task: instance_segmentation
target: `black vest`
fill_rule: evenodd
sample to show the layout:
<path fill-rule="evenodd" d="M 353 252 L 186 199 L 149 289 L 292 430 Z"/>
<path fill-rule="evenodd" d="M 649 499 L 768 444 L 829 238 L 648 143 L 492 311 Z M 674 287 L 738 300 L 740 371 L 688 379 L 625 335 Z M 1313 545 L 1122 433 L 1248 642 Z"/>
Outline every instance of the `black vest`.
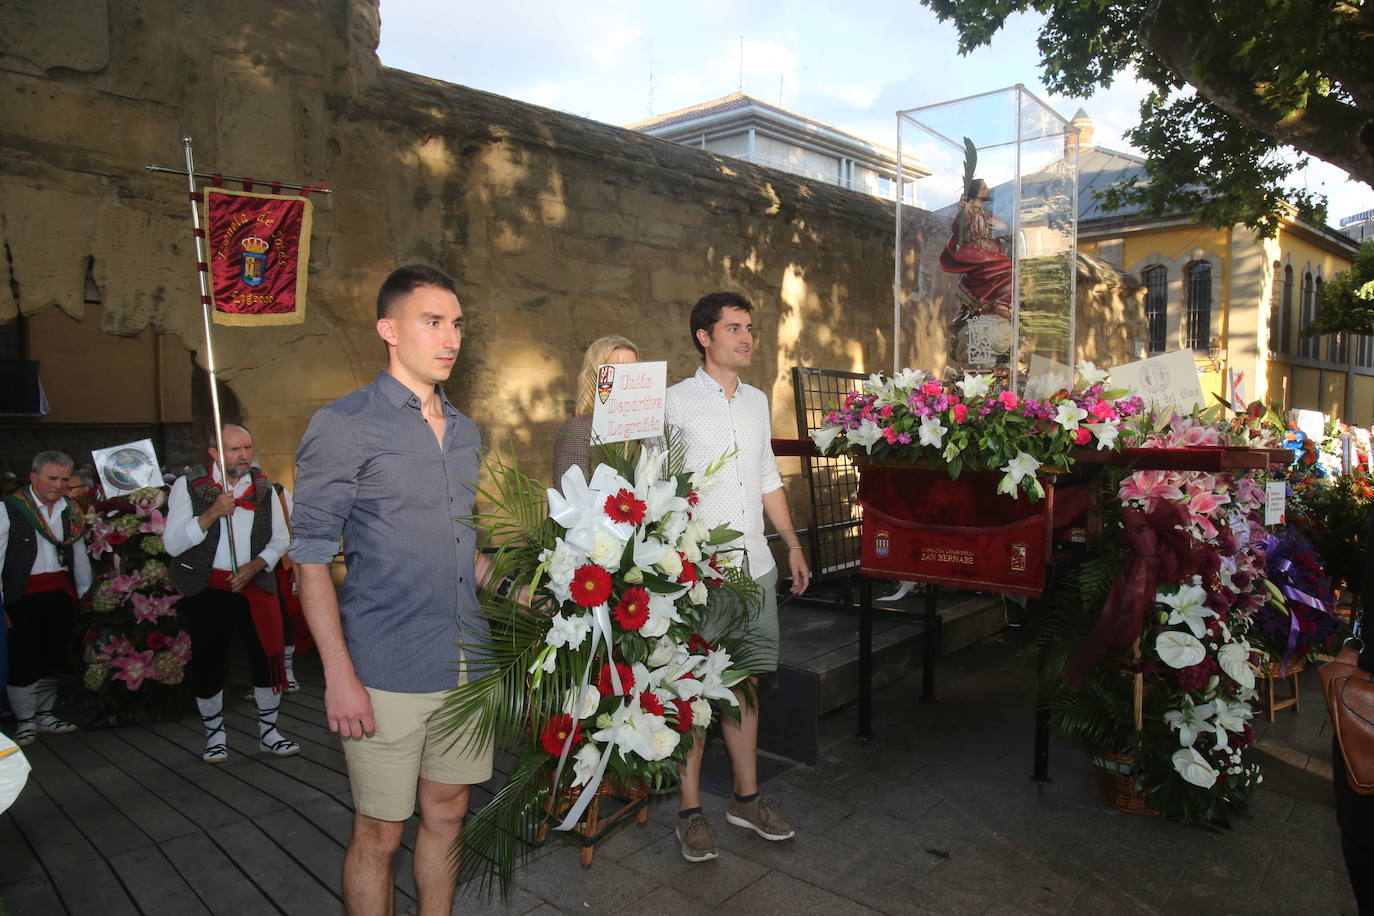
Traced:
<path fill-rule="evenodd" d="M 169 579 L 185 598 L 202 592 L 208 585 L 223 525 L 218 520 L 207 530 L 205 539 L 168 562 Z M 256 505 L 247 553 L 242 544 L 236 543 L 237 561 L 241 566 L 262 552 L 272 535 L 272 502 L 274 491 L 271 481 L 255 469 L 251 474 L 253 485 L 244 498 Z M 213 503 L 220 489 L 208 472 L 192 480 L 188 475 L 186 482 L 193 518 L 203 514 Z M 265 591 L 276 594 L 276 581 L 272 569 L 268 567 L 255 576 L 253 582 Z"/>
<path fill-rule="evenodd" d="M 27 517 L 6 500 L 4 506 L 9 518 L 9 534 L 0 585 L 6 605 L 11 605 L 22 598 L 38 552 L 38 540 L 41 536 Z M 74 571 L 74 548 L 81 540 L 57 548 L 60 562 L 67 571 Z"/>

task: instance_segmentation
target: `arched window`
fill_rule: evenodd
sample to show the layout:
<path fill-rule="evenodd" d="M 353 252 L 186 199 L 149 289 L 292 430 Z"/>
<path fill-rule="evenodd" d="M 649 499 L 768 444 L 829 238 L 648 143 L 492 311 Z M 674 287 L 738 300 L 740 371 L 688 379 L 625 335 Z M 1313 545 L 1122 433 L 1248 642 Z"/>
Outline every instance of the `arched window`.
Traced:
<path fill-rule="evenodd" d="M 1305 329 L 1315 318 L 1316 313 L 1314 278 L 1310 271 L 1305 271 L 1303 275 L 1301 295 L 1301 314 L 1299 330 Z M 1315 358 L 1319 357 L 1320 343 L 1316 337 L 1299 337 L 1299 355 L 1303 357 Z"/>
<path fill-rule="evenodd" d="M 1188 265 L 1185 269 L 1185 299 L 1186 307 L 1185 346 L 1196 349 L 1205 349 L 1209 346 L 1211 335 L 1212 288 L 1211 282 L 1212 270 L 1210 263 L 1199 261 Z"/>
<path fill-rule="evenodd" d="M 1281 319 L 1279 327 L 1279 340 L 1278 353 L 1291 353 L 1292 343 L 1293 305 L 1294 280 L 1292 266 L 1285 266 L 1283 274 L 1283 281 L 1281 305 Z"/>
<path fill-rule="evenodd" d="M 1154 353 L 1161 352 L 1166 349 L 1167 323 L 1167 268 L 1162 265 L 1153 265 L 1143 270 L 1143 279 L 1146 287 L 1145 306 L 1149 352 Z"/>

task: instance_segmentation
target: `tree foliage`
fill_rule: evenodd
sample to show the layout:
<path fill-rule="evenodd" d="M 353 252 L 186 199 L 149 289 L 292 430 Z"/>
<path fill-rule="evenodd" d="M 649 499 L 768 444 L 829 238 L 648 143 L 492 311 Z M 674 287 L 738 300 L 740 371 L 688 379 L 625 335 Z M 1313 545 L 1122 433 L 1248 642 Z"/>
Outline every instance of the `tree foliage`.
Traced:
<path fill-rule="evenodd" d="M 1318 303 L 1318 312 L 1314 321 L 1301 331 L 1304 336 L 1350 331 L 1358 333 L 1374 333 L 1374 237 L 1361 244 L 1349 270 L 1338 274 L 1323 285 Z"/>
<path fill-rule="evenodd" d="M 1270 236 L 1291 205 L 1311 221 L 1325 221 L 1325 198 L 1285 184 L 1313 156 L 1339 167 L 1374 187 L 1374 0 L 921 0 L 943 21 L 952 22 L 959 31 L 961 54 L 988 43 L 1012 13 L 1035 12 L 1046 16 L 1038 38 L 1045 84 L 1055 92 L 1085 98 L 1125 73 L 1147 82 L 1153 88 L 1141 104 L 1141 121 L 1126 137 L 1148 156 L 1144 176 L 1103 195 L 1108 209 L 1138 204 L 1151 213 L 1185 210 L 1216 226 L 1244 223 Z M 1286 148 L 1300 152 L 1296 159 L 1283 156 Z"/>

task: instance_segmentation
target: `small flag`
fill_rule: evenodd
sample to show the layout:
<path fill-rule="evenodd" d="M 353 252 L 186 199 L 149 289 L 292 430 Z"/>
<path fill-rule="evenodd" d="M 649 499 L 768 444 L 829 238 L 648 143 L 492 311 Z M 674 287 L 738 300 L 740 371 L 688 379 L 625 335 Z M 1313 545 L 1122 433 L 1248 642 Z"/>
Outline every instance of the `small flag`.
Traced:
<path fill-rule="evenodd" d="M 278 325 L 303 323 L 305 312 L 312 204 L 306 197 L 265 194 L 208 187 L 204 189 L 209 275 L 214 322 L 226 325 Z"/>

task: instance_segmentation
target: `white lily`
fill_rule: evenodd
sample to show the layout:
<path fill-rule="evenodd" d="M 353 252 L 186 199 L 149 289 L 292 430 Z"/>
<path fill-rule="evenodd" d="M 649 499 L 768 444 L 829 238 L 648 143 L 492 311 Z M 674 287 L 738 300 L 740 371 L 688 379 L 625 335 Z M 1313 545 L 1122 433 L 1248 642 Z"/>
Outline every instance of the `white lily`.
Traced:
<path fill-rule="evenodd" d="M 1195 705 L 1190 697 L 1185 695 L 1184 700 L 1185 705 L 1180 710 L 1172 710 L 1164 712 L 1164 720 L 1172 728 L 1178 731 L 1180 744 L 1184 747 L 1191 747 L 1200 731 L 1210 727 L 1209 719 L 1214 714 L 1214 706 L 1209 703 Z"/>
<path fill-rule="evenodd" d="M 921 418 L 919 433 L 919 444 L 923 446 L 928 445 L 939 449 L 943 444 L 943 437 L 948 430 L 940 421 L 939 417 L 935 416 Z"/>
<path fill-rule="evenodd" d="M 635 479 L 637 487 L 662 478 L 662 471 L 667 455 L 665 450 L 650 447 L 642 449 L 636 464 Z"/>
<path fill-rule="evenodd" d="M 642 637 L 655 639 L 664 636 L 672 622 L 682 622 L 676 608 L 675 598 L 665 595 L 651 593 L 649 604 L 649 617 L 639 632 Z"/>
<path fill-rule="evenodd" d="M 1077 430 L 1080 421 L 1088 416 L 1088 412 L 1071 401 L 1066 401 L 1059 404 L 1053 421 L 1066 430 Z"/>
<path fill-rule="evenodd" d="M 574 787 L 584 785 L 592 779 L 599 764 L 601 751 L 593 742 L 586 742 L 576 753 L 573 757 L 573 766 L 574 778 L 572 783 Z"/>
<path fill-rule="evenodd" d="M 677 486 L 675 482 L 658 480 L 635 489 L 635 495 L 646 504 L 645 520 L 648 524 L 657 522 L 670 512 L 685 512 L 688 508 L 687 500 L 676 495 Z"/>
<path fill-rule="evenodd" d="M 861 421 L 858 428 L 849 432 L 847 437 L 856 445 L 864 448 L 871 454 L 874 444 L 882 438 L 881 428 L 875 422 L 866 419 Z"/>
<path fill-rule="evenodd" d="M 1110 423 L 1090 423 L 1083 425 L 1096 437 L 1098 450 L 1110 449 L 1115 446 L 1121 429 L 1117 425 Z"/>
<path fill-rule="evenodd" d="M 999 481 L 996 492 L 999 494 L 1010 495 L 1017 498 L 1019 493 L 1017 481 L 1010 473 L 1006 473 Z"/>
<path fill-rule="evenodd" d="M 737 707 L 738 701 L 732 689 L 723 685 L 722 673 L 730 667 L 731 659 L 728 651 L 722 649 L 709 652 L 697 667 L 695 673 L 702 685 L 701 695 L 708 698 L 724 699 Z"/>
<path fill-rule="evenodd" d="M 865 394 L 874 395 L 879 394 L 888 383 L 884 378 L 881 373 L 872 373 L 862 384 L 862 388 Z"/>
<path fill-rule="evenodd" d="M 669 550 L 668 546 L 656 538 L 648 536 L 640 532 L 635 535 L 633 551 L 633 564 L 640 569 L 646 570 L 658 564 Z"/>
<path fill-rule="evenodd" d="M 928 375 L 925 371 L 911 368 L 903 368 L 894 375 L 892 380 L 894 388 L 910 391 L 923 384 Z"/>
<path fill-rule="evenodd" d="M 1186 624 L 1195 637 L 1201 639 L 1207 631 L 1206 619 L 1217 616 L 1215 612 L 1203 604 L 1207 594 L 1199 584 L 1189 584 L 1181 587 L 1171 595 L 1160 591 L 1156 596 L 1157 601 L 1171 608 L 1167 621 L 1170 625 L 1182 623 Z"/>
<path fill-rule="evenodd" d="M 1204 659 L 1206 652 L 1201 642 L 1189 633 L 1176 630 L 1166 630 L 1159 633 L 1156 639 L 1155 650 L 1160 659 L 1174 669 L 1180 669 L 1198 664 Z"/>
<path fill-rule="evenodd" d="M 990 375 L 975 374 L 965 374 L 962 381 L 957 384 L 965 398 L 971 398 L 985 396 L 990 389 L 992 380 Z"/>
<path fill-rule="evenodd" d="M 1216 746 L 1220 748 L 1229 748 L 1228 733 L 1243 734 L 1246 721 L 1253 715 L 1248 704 L 1241 702 L 1230 702 L 1218 696 L 1213 702 L 1216 709 L 1213 725 L 1213 729 L 1216 736 Z"/>
<path fill-rule="evenodd" d="M 1109 373 L 1105 370 L 1097 368 L 1093 362 L 1084 360 L 1079 363 L 1077 369 L 1079 375 L 1084 385 L 1089 386 L 1106 381 L 1109 377 Z"/>
<path fill-rule="evenodd" d="M 1174 768 L 1185 781 L 1205 789 L 1210 788 L 1215 784 L 1218 775 L 1216 771 L 1198 751 L 1191 747 L 1185 747 L 1174 753 L 1171 758 Z"/>
<path fill-rule="evenodd" d="M 1001 470 L 1012 476 L 1013 483 L 1020 484 L 1025 477 L 1036 474 L 1040 466 L 1039 460 L 1030 454 L 1020 451 Z"/>
<path fill-rule="evenodd" d="M 843 426 L 823 426 L 811 433 L 811 437 L 817 448 L 821 454 L 825 454 L 832 444 L 834 440 L 843 430 Z"/>

